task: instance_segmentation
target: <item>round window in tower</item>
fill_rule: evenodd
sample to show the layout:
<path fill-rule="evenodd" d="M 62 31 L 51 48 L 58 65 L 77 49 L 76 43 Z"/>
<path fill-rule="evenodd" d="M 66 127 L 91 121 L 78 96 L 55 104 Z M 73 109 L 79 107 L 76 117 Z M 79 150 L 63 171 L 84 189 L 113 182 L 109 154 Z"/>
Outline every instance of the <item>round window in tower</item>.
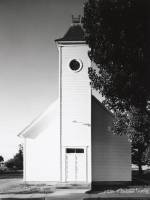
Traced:
<path fill-rule="evenodd" d="M 69 65 L 70 69 L 76 72 L 80 71 L 82 68 L 82 62 L 79 60 L 74 59 L 70 61 Z"/>

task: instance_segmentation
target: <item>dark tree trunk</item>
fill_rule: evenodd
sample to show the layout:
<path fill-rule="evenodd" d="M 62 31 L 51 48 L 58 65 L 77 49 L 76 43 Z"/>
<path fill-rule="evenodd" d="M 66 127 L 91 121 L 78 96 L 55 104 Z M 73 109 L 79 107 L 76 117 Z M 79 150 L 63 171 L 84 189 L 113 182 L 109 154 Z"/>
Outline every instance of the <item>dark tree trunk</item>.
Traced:
<path fill-rule="evenodd" d="M 142 166 L 142 158 L 144 150 L 142 146 L 139 145 L 138 152 L 138 166 L 139 170 L 138 173 L 140 177 L 143 173 Z"/>
<path fill-rule="evenodd" d="M 140 162 L 138 166 L 139 169 L 138 173 L 140 177 L 143 173 L 142 166 Z"/>

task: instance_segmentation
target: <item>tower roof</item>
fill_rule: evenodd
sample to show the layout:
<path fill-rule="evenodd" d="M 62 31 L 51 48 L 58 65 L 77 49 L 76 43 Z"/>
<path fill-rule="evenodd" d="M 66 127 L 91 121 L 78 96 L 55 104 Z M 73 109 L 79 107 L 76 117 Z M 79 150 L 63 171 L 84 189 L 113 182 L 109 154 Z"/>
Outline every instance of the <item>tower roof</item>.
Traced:
<path fill-rule="evenodd" d="M 84 31 L 83 29 L 81 19 L 82 21 L 81 16 L 76 17 L 76 19 L 73 15 L 72 17 L 72 22 L 71 26 L 64 36 L 62 38 L 54 40 L 59 43 L 72 42 L 76 42 L 85 43 L 85 36 Z"/>

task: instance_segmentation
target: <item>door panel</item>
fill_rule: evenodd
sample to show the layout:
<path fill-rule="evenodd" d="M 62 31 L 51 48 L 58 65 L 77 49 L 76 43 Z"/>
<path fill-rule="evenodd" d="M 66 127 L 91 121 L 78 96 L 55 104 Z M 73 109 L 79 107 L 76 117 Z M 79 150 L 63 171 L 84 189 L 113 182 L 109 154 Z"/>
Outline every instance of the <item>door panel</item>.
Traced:
<path fill-rule="evenodd" d="M 76 181 L 80 181 L 78 182 L 82 181 L 86 181 L 86 158 L 85 153 L 79 153 L 77 154 L 76 155 L 76 160 L 77 158 L 76 162 L 77 164 L 76 168 L 77 166 L 76 171 L 77 169 L 76 177 Z"/>
<path fill-rule="evenodd" d="M 65 169 L 65 172 L 66 182 L 85 182 L 86 180 L 87 169 L 86 164 L 86 153 L 85 149 L 81 148 L 67 148 L 66 151 Z"/>
<path fill-rule="evenodd" d="M 75 179 L 75 154 L 74 153 L 70 153 L 66 155 L 66 170 L 65 168 L 66 172 L 66 179 L 67 183 L 69 181 L 74 181 Z"/>

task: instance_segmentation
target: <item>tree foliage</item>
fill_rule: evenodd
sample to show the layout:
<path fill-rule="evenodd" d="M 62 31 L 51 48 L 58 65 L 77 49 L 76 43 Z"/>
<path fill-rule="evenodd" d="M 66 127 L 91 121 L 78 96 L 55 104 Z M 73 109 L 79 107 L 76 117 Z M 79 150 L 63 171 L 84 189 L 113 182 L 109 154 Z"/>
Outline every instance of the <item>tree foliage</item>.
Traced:
<path fill-rule="evenodd" d="M 132 112 L 126 112 L 122 113 L 118 111 L 115 114 L 114 122 L 111 131 L 115 134 L 121 135 L 123 134 L 127 135 L 129 139 L 132 143 L 132 163 L 138 165 L 139 169 L 139 174 L 142 174 L 142 166 L 145 165 L 149 165 L 150 163 L 150 158 L 149 154 L 150 146 L 150 121 L 149 116 L 147 113 L 143 113 L 137 109 L 133 108 L 135 109 L 132 109 Z"/>
<path fill-rule="evenodd" d="M 6 162 L 6 166 L 10 169 L 14 169 L 21 170 L 23 169 L 23 146 L 21 145 L 19 145 L 19 150 L 17 154 L 11 159 L 10 159 Z"/>
<path fill-rule="evenodd" d="M 91 60 L 95 62 L 98 68 L 98 72 L 92 68 L 89 69 L 89 75 L 91 79 L 92 86 L 96 89 L 100 91 L 105 98 L 105 104 L 114 110 L 120 110 L 129 109 L 131 105 L 137 107 L 146 108 L 148 100 L 150 99 L 150 82 L 149 75 L 150 69 L 149 65 L 150 61 L 149 49 L 150 43 L 150 31 L 149 27 L 150 17 L 149 10 L 150 6 L 150 2 L 147 0 L 90 0 L 85 4 L 84 13 L 84 26 L 86 33 L 86 39 L 91 49 L 89 53 Z"/>
<path fill-rule="evenodd" d="M 3 155 L 2 157 L 0 154 L 0 163 L 4 161 Z"/>
<path fill-rule="evenodd" d="M 150 96 L 150 31 L 150 1 L 148 0 L 89 0 L 85 3 L 84 10 L 84 14 L 83 23 L 86 35 L 86 40 L 90 48 L 89 55 L 90 59 L 96 64 L 96 68 L 94 67 L 89 68 L 89 75 L 92 87 L 100 92 L 105 99 L 103 103 L 115 113 L 115 117 L 112 129 L 112 132 L 116 134 L 126 134 L 132 142 L 132 155 L 133 163 L 136 163 L 139 167 L 148 162 L 147 158 L 145 156 L 150 143 Z"/>

